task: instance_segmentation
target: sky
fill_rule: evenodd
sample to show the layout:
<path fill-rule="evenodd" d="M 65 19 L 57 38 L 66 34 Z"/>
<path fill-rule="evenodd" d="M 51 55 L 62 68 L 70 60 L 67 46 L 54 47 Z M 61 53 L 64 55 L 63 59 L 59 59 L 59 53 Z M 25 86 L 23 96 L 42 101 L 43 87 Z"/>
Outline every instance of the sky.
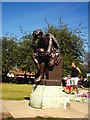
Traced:
<path fill-rule="evenodd" d="M 89 0 L 0 0 L 3 2 L 89 2 Z"/>
<path fill-rule="evenodd" d="M 43 29 L 46 25 L 44 18 L 46 17 L 48 22 L 53 25 L 57 25 L 59 21 L 60 17 L 62 17 L 62 19 L 63 23 L 68 24 L 70 28 L 77 28 L 79 24 L 80 23 L 81 23 L 83 27 L 88 27 L 88 2 L 2 2 L 2 34 L 6 34 L 8 31 L 11 35 L 13 33 L 19 36 L 20 36 L 20 26 L 22 27 L 24 31 L 30 31 L 31 33 L 36 29 Z M 86 30 L 87 34 L 87 41 L 88 39 L 88 29 Z"/>

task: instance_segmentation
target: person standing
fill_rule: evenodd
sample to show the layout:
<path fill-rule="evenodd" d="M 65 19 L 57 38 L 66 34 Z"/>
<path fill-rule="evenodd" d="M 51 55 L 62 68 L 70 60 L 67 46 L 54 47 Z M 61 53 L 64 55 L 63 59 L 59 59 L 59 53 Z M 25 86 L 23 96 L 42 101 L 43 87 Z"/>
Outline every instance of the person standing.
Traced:
<path fill-rule="evenodd" d="M 68 89 L 69 91 L 69 95 L 71 92 L 71 77 L 72 76 L 68 75 L 66 81 L 66 90 L 68 94 Z"/>
<path fill-rule="evenodd" d="M 79 93 L 78 90 L 78 79 L 79 81 L 78 75 L 81 74 L 81 70 L 76 66 L 75 62 L 72 62 L 72 68 L 71 75 L 72 87 L 72 94 L 74 94 L 75 87 L 76 89 L 76 93 L 78 94 Z"/>

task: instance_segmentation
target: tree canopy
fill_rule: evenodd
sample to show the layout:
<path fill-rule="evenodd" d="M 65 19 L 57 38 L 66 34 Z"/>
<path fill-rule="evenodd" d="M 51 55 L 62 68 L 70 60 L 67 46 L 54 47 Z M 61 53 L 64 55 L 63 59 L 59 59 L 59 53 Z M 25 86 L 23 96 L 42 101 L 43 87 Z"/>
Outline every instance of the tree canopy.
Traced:
<path fill-rule="evenodd" d="M 8 71 L 16 66 L 17 54 L 17 48 L 18 46 L 16 40 L 15 42 L 15 38 L 10 37 L 6 35 L 7 36 L 3 36 L 2 41 L 2 68 L 3 72 L 8 72 Z"/>
<path fill-rule="evenodd" d="M 50 25 L 45 18 L 47 25 L 47 27 L 43 30 L 46 32 L 52 33 L 56 38 L 58 40 L 61 54 L 63 61 L 63 76 L 68 75 L 66 74 L 70 74 L 71 70 L 71 64 L 73 60 L 75 62 L 77 66 L 79 66 L 82 71 L 83 71 L 84 56 L 85 54 L 84 43 L 85 43 L 84 39 L 79 35 L 79 37 L 76 32 L 78 31 L 70 29 L 69 30 L 68 25 L 62 23 L 64 22 L 60 21 L 62 20 L 60 19 L 58 26 Z M 81 29 L 79 32 L 82 33 Z M 78 27 L 77 30 L 79 29 Z"/>
<path fill-rule="evenodd" d="M 84 41 L 83 37 L 77 35 L 76 32 L 71 29 L 68 28 L 68 25 L 62 23 L 61 18 L 58 25 L 56 26 L 52 25 L 51 26 L 45 18 L 46 23 L 46 27 L 44 29 L 43 27 L 43 32 L 46 33 L 48 32 L 53 34 L 58 41 L 61 54 L 63 62 L 63 76 L 65 76 L 71 72 L 71 65 L 72 61 L 75 61 L 76 63 L 80 68 L 82 72 L 84 71 L 83 67 L 85 51 L 84 46 Z M 34 64 L 31 58 L 32 53 L 33 55 L 32 43 L 33 37 L 32 39 L 32 34 L 29 32 L 24 32 L 20 38 L 13 36 L 14 37 L 3 36 L 2 41 L 2 68 L 3 72 L 8 71 L 13 68 L 17 67 L 23 70 L 23 71 L 27 71 L 31 72 L 35 70 L 36 69 Z M 81 33 L 82 31 L 83 30 L 79 31 Z"/>

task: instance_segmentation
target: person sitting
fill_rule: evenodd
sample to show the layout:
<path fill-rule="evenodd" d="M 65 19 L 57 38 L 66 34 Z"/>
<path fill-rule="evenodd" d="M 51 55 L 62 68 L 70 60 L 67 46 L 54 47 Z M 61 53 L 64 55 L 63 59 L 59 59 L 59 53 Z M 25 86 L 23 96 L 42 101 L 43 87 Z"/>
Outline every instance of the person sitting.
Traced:
<path fill-rule="evenodd" d="M 54 66 L 59 64 L 61 60 L 61 57 L 59 49 L 59 45 L 56 39 L 53 35 L 49 33 L 43 34 L 42 30 L 38 29 L 34 31 L 33 32 L 33 41 L 32 46 L 34 51 L 34 55 L 33 53 L 32 58 L 35 64 L 38 69 L 38 72 L 36 76 L 37 76 L 35 80 L 35 82 L 37 82 L 42 81 L 40 80 L 44 78 L 44 76 L 45 74 L 47 79 L 49 78 L 48 73 L 48 72 L 50 69 L 51 71 Z M 37 45 L 36 43 L 37 40 Z"/>

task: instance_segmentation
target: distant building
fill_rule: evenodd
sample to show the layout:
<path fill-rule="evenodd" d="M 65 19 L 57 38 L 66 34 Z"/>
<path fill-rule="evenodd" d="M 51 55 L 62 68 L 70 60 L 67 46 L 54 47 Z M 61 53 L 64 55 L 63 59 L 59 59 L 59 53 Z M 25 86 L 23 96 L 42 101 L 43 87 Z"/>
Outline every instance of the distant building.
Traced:
<path fill-rule="evenodd" d="M 7 73 L 7 76 L 10 77 L 14 78 L 15 77 L 14 73 Z"/>
<path fill-rule="evenodd" d="M 30 73 L 26 71 L 22 71 L 21 69 L 16 68 L 14 69 L 9 71 L 9 73 L 7 73 L 8 78 L 9 77 L 22 78 L 27 77 L 25 78 L 29 78 L 33 75 L 31 74 Z"/>

